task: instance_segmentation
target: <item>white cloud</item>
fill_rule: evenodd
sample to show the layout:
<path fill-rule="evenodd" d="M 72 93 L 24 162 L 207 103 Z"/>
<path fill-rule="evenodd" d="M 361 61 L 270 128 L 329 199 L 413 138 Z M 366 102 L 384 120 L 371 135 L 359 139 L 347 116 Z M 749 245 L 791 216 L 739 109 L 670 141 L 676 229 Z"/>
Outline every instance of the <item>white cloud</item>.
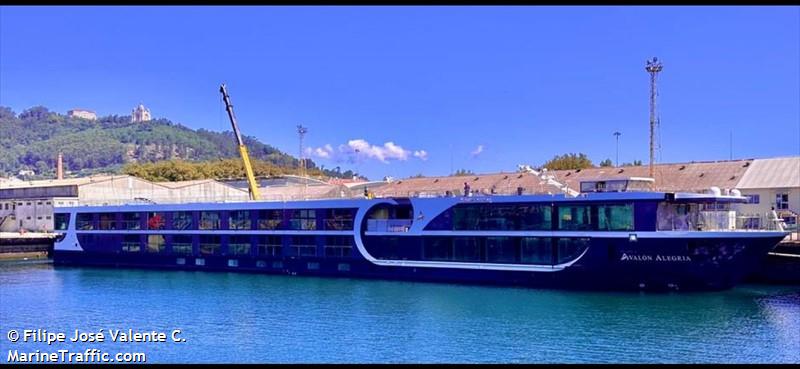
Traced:
<path fill-rule="evenodd" d="M 424 150 L 407 150 L 391 141 L 386 142 L 381 146 L 373 145 L 362 139 L 353 139 L 344 144 L 340 145 L 335 149 L 331 144 L 327 144 L 321 147 L 315 148 L 309 148 L 305 149 L 306 155 L 313 156 L 324 159 L 331 159 L 340 162 L 346 160 L 349 162 L 354 163 L 358 157 L 378 160 L 385 163 L 395 160 L 400 160 L 405 161 L 412 155 L 422 160 L 427 160 L 428 153 Z"/>
<path fill-rule="evenodd" d="M 484 146 L 482 145 L 478 145 L 476 149 L 471 152 L 471 156 L 474 158 L 481 154 L 484 150 Z"/>

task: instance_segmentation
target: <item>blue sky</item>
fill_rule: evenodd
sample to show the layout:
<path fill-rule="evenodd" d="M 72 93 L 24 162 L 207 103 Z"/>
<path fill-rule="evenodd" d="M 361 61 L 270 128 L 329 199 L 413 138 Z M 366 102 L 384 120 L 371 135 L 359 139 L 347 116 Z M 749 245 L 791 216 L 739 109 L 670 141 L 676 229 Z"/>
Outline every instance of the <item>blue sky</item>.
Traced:
<path fill-rule="evenodd" d="M 298 156 L 297 123 L 309 127 L 305 142 L 317 164 L 356 170 L 376 180 L 384 176 L 445 175 L 462 167 L 477 172 L 513 171 L 519 163 L 538 165 L 557 154 L 583 151 L 595 162 L 615 157 L 614 131 L 620 131 L 619 161 L 648 160 L 648 76 L 644 69 L 645 60 L 656 55 L 665 65 L 660 77 L 661 163 L 729 159 L 731 131 L 734 158 L 800 155 L 800 7 L 390 7 L 0 7 L 0 103 L 18 112 L 39 104 L 63 113 L 74 107 L 93 109 L 100 115 L 127 114 L 141 101 L 153 114 L 191 127 L 221 130 L 230 128 L 217 87 L 226 81 L 242 131 L 291 154 Z"/>

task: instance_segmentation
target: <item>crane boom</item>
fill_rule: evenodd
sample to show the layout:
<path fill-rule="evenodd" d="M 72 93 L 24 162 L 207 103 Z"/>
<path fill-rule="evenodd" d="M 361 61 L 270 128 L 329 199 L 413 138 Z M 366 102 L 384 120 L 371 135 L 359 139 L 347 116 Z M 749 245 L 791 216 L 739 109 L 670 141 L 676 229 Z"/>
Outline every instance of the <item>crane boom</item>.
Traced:
<path fill-rule="evenodd" d="M 242 139 L 236 120 L 231 102 L 224 83 L 220 87 L 220 92 L 226 105 L 226 109 L 232 125 L 239 149 L 244 165 L 248 181 L 250 198 L 253 200 L 259 200 L 260 196 L 257 183 L 254 174 L 250 161 L 247 149 Z"/>

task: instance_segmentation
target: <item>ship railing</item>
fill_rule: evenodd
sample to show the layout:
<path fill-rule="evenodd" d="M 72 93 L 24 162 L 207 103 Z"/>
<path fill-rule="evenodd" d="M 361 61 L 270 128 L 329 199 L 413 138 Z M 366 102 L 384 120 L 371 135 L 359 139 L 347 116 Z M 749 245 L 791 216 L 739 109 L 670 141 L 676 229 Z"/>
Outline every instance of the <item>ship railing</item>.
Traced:
<path fill-rule="evenodd" d="M 719 211 L 700 211 L 695 213 L 680 215 L 674 215 L 665 219 L 658 219 L 658 230 L 665 231 L 783 231 L 781 230 L 790 231 L 794 230 L 791 226 L 787 227 L 784 219 L 771 217 L 767 214 L 739 213 L 732 210 L 721 210 Z"/>
<path fill-rule="evenodd" d="M 367 227 L 367 231 L 374 232 L 408 232 L 412 224 L 413 220 L 409 219 L 368 219 Z"/>

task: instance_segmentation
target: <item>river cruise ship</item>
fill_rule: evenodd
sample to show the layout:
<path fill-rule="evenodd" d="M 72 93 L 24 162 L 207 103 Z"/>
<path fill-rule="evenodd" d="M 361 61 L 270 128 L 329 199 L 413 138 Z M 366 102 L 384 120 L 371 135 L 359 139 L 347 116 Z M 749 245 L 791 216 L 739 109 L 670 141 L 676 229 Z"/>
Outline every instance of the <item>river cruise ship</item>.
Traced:
<path fill-rule="evenodd" d="M 60 208 L 55 215 L 56 227 L 61 234 L 54 247 L 55 266 L 89 266 L 239 272 L 330 277 L 366 278 L 575 289 L 628 290 L 718 290 L 733 287 L 761 264 L 769 251 L 787 234 L 781 230 L 746 230 L 737 228 L 735 205 L 747 200 L 737 193 L 675 193 L 647 191 L 645 181 L 630 179 L 584 181 L 578 194 L 438 196 L 278 201 L 253 201 L 233 203 L 137 204 Z"/>

